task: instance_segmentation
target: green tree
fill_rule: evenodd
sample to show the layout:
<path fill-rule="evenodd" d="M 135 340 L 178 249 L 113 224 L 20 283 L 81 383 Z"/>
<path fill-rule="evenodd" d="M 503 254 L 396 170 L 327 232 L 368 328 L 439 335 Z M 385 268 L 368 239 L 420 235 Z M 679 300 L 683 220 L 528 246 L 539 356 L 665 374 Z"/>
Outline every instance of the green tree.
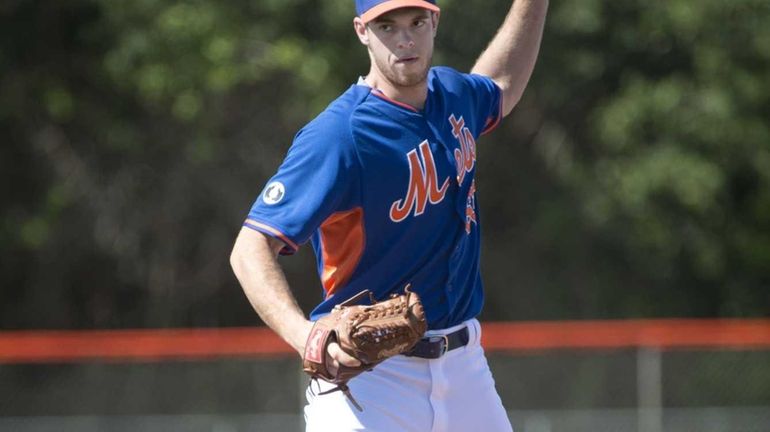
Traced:
<path fill-rule="evenodd" d="M 257 321 L 229 270 L 227 255 L 249 205 L 282 159 L 296 130 L 367 70 L 368 58 L 352 31 L 353 4 L 348 0 L 257 0 L 240 2 L 133 0 L 25 0 L 0 4 L 0 186 L 0 328 L 243 325 Z M 484 223 L 483 268 L 488 297 L 485 319 L 522 319 L 648 316 L 765 316 L 770 308 L 770 169 L 768 85 L 770 5 L 762 1 L 671 1 L 667 2 L 566 0 L 552 3 L 540 60 L 524 99 L 499 130 L 479 141 L 479 187 Z M 445 0 L 434 62 L 468 70 L 499 24 L 511 1 L 466 2 Z M 305 247 L 299 257 L 283 260 L 302 305 L 307 308 L 321 298 L 311 253 Z"/>

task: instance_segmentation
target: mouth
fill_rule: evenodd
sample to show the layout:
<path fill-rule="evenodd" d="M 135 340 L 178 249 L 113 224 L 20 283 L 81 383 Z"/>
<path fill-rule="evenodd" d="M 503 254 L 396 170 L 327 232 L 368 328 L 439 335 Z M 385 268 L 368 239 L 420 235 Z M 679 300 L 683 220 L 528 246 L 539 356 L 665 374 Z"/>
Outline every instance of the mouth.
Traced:
<path fill-rule="evenodd" d="M 420 58 L 417 56 L 412 56 L 410 57 L 404 57 L 400 58 L 395 62 L 398 64 L 411 64 L 417 61 Z"/>

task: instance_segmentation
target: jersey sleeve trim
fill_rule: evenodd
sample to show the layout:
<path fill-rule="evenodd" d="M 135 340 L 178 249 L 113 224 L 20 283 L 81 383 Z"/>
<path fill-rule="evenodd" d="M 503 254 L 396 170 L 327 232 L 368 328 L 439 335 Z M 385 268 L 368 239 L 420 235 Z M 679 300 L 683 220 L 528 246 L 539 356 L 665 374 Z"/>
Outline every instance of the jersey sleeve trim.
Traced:
<path fill-rule="evenodd" d="M 495 130 L 500 123 L 503 117 L 503 96 L 501 91 L 498 86 L 494 84 L 497 89 L 498 93 L 500 93 L 499 98 L 499 104 L 496 118 L 489 117 L 485 126 L 480 135 L 482 136 Z"/>
<path fill-rule="evenodd" d="M 282 241 L 286 246 L 281 250 L 281 254 L 294 254 L 299 248 L 299 246 L 280 230 L 267 224 L 251 219 L 246 219 L 243 224 L 243 226 L 263 233 Z"/>

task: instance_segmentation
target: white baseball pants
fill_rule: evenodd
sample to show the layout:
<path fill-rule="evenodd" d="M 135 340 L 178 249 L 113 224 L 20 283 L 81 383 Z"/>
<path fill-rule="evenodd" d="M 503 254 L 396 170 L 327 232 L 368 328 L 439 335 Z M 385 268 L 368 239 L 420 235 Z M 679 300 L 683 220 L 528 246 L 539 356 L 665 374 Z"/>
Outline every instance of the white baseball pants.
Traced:
<path fill-rule="evenodd" d="M 414 357 L 396 356 L 375 367 L 373 371 L 361 374 L 349 382 L 350 392 L 363 409 L 363 413 L 357 410 L 341 391 L 323 395 L 318 394 L 335 386 L 326 382 L 312 380 L 306 394 L 308 403 L 304 410 L 307 432 L 356 431 L 396 432 L 400 431 L 419 432 L 464 432 L 473 431 L 496 432 L 512 432 L 512 428 L 495 386 L 486 358 L 480 344 L 481 329 L 478 321 L 473 318 L 460 326 L 438 331 L 429 331 L 426 336 L 448 334 L 467 324 L 469 332 L 469 343 L 464 347 L 454 349 L 437 359 L 426 359 Z"/>

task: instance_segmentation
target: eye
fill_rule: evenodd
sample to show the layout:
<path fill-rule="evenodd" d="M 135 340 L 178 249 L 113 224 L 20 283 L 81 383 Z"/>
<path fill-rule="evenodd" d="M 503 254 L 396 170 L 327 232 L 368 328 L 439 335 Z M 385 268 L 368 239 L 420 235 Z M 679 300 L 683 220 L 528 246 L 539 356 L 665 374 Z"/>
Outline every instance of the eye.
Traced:
<path fill-rule="evenodd" d="M 392 30 L 392 26 L 389 24 L 381 24 L 379 27 L 380 30 L 384 32 L 389 32 Z"/>
<path fill-rule="evenodd" d="M 413 26 L 418 27 L 418 28 L 424 26 L 426 22 L 425 23 L 425 19 L 418 19 L 413 22 Z"/>

